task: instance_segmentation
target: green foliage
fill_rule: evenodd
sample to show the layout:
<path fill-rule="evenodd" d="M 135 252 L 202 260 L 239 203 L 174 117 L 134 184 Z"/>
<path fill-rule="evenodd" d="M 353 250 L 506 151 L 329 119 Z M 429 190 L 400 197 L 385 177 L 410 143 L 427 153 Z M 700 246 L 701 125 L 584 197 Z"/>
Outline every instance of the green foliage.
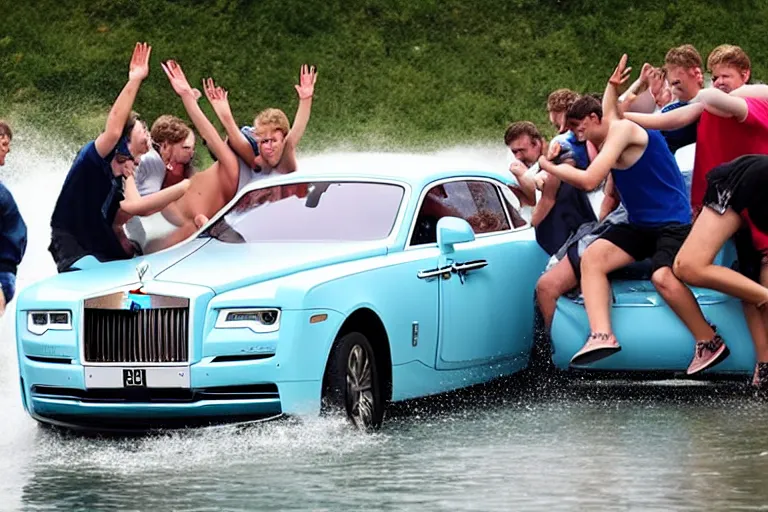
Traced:
<path fill-rule="evenodd" d="M 78 143 L 97 135 L 112 102 L 125 82 L 130 51 L 137 40 L 153 44 L 153 67 L 134 107 L 149 121 L 166 112 L 186 117 L 158 64 L 172 57 L 180 62 L 193 85 L 210 75 L 229 91 L 233 110 L 240 124 L 250 124 L 257 111 L 270 106 L 282 108 L 291 118 L 298 102 L 293 88 L 302 62 L 317 64 L 319 73 L 312 116 L 302 148 L 344 145 L 367 148 L 422 148 L 477 141 L 500 140 L 508 122 L 529 118 L 550 134 L 544 107 L 548 92 L 563 86 L 583 92 L 599 92 L 622 53 L 627 52 L 637 73 L 644 60 L 659 65 L 669 47 L 692 42 L 705 57 L 714 46 L 726 42 L 742 46 L 752 58 L 754 78 L 765 77 L 768 47 L 761 44 L 768 3 L 757 0 L 736 0 L 726 3 L 702 0 L 628 2 L 624 0 L 510 1 L 410 0 L 265 0 L 257 2 L 242 0 L 37 0 L 25 3 L 0 0 L 4 16 L 0 38 L 0 106 L 7 115 L 62 134 Z M 213 115 L 203 99 L 205 112 Z"/>

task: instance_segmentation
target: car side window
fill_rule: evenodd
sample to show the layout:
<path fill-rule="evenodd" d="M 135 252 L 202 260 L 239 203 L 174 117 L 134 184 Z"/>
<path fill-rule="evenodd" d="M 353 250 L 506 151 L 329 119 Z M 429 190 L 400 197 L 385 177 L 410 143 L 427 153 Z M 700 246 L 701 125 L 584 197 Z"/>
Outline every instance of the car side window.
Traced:
<path fill-rule="evenodd" d="M 528 224 L 520 212 L 520 207 L 519 200 L 511 194 L 511 192 L 508 188 L 502 195 L 511 219 L 514 229 L 526 226 Z"/>
<path fill-rule="evenodd" d="M 468 222 L 476 234 L 496 232 L 510 229 L 509 223 L 496 186 L 490 182 L 466 180 L 443 183 L 432 187 L 425 196 L 417 217 L 410 245 L 418 245 L 436 242 L 436 227 L 440 217 L 451 216 L 462 218 Z"/>

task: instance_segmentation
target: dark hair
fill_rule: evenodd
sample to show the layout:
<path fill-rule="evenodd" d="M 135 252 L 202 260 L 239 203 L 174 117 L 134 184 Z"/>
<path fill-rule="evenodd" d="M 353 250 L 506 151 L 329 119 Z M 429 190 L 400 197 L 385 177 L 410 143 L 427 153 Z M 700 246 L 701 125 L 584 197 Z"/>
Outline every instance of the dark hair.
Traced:
<path fill-rule="evenodd" d="M 11 140 L 13 136 L 12 131 L 9 125 L 6 121 L 2 120 L 0 120 L 0 136 L 7 136 Z"/>
<path fill-rule="evenodd" d="M 528 135 L 531 139 L 532 142 L 536 140 L 543 140 L 543 138 L 535 125 L 529 121 L 519 121 L 511 124 L 507 129 L 504 136 L 504 141 L 507 146 L 516 139 L 524 135 Z"/>
<path fill-rule="evenodd" d="M 137 122 L 144 122 L 140 118 L 139 114 L 132 110 L 125 124 L 122 132 L 121 137 L 125 137 L 128 141 L 130 139 L 133 129 Z"/>
<path fill-rule="evenodd" d="M 601 103 L 595 98 L 589 95 L 585 95 L 575 101 L 568 111 L 566 117 L 568 119 L 582 120 L 592 114 L 597 114 L 598 119 L 602 120 L 603 113 Z"/>

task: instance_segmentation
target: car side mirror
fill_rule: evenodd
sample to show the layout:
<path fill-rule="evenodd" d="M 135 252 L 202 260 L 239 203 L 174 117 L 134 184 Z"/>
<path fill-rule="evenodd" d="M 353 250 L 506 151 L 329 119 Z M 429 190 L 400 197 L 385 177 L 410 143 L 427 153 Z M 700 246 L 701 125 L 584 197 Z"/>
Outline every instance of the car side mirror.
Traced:
<path fill-rule="evenodd" d="M 437 243 L 442 253 L 452 253 L 454 244 L 475 241 L 475 235 L 469 223 L 463 219 L 456 217 L 442 217 L 437 224 Z"/>

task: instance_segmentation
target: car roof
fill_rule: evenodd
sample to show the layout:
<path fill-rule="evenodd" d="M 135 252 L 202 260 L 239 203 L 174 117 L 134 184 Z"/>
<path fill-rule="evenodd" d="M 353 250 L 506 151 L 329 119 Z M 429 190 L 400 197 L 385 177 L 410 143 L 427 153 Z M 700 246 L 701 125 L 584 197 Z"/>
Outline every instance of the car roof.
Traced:
<path fill-rule="evenodd" d="M 257 182 L 257 186 L 287 181 L 294 182 L 303 178 L 322 179 L 354 178 L 397 181 L 409 184 L 416 190 L 420 190 L 424 185 L 440 179 L 465 176 L 485 177 L 499 180 L 506 183 L 514 182 L 512 175 L 505 169 L 497 169 L 480 159 L 424 154 L 380 152 L 334 152 L 304 157 L 299 159 L 297 172 L 277 178 L 270 178 Z"/>

